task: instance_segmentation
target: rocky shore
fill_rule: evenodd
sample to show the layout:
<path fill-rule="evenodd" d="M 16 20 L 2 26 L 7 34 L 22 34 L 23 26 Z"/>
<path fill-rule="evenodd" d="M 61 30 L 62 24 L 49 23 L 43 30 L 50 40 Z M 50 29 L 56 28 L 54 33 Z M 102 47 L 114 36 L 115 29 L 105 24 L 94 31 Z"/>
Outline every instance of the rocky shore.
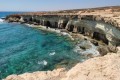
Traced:
<path fill-rule="evenodd" d="M 5 79 L 3 80 L 119 80 L 120 78 L 120 53 L 114 54 L 116 53 L 109 53 L 109 54 L 102 57 L 98 57 L 92 58 L 82 63 L 78 63 L 76 66 L 71 69 L 72 70 L 66 71 L 66 70 L 62 68 L 63 69 L 59 69 L 51 71 L 41 71 L 30 73 L 26 73 L 19 75 L 13 75 L 9 76 Z"/>
<path fill-rule="evenodd" d="M 73 33 L 68 31 L 64 29 L 59 29 L 49 28 L 51 27 L 46 28 L 46 26 L 37 25 L 31 24 L 24 24 L 27 25 L 29 27 L 36 28 L 44 31 L 57 33 L 59 36 L 67 36 L 69 40 L 73 41 L 76 45 L 74 49 L 74 52 L 79 53 L 81 55 L 86 57 L 87 58 L 95 57 L 98 56 L 102 55 L 100 54 L 98 49 L 99 49 L 99 46 L 100 46 L 103 47 L 103 44 L 106 48 L 108 46 L 104 43 L 98 42 L 100 41 L 95 41 L 95 40 L 88 37 L 80 34 L 78 33 Z M 106 54 L 108 53 L 104 53 L 102 54 Z M 98 47 L 98 43 L 99 45 Z M 116 47 L 115 48 L 116 50 Z"/>
<path fill-rule="evenodd" d="M 33 27 L 47 30 L 51 30 L 60 33 L 61 31 L 63 35 L 67 35 L 73 39 L 82 39 L 86 41 L 85 43 L 87 44 L 83 45 L 77 45 L 82 49 L 86 49 L 84 50 L 90 49 L 88 48 L 93 46 L 91 44 L 90 46 L 89 40 L 94 46 L 98 46 L 98 48 L 97 49 L 102 57 L 99 56 L 99 57 L 92 58 L 93 57 L 92 55 L 88 53 L 87 56 L 91 57 L 92 59 L 88 59 L 88 60 L 82 63 L 79 63 L 74 67 L 70 70 L 68 71 L 62 68 L 63 69 L 58 69 L 51 71 L 40 71 L 32 73 L 27 73 L 19 75 L 14 75 L 8 76 L 5 80 L 52 80 L 119 80 L 119 71 L 120 65 L 119 67 L 120 59 L 119 61 L 120 45 L 120 7 L 118 6 L 114 7 L 107 7 L 99 8 L 87 9 L 67 10 L 62 11 L 46 12 L 39 12 L 27 13 L 12 15 L 6 17 L 6 21 L 11 22 L 18 22 L 22 24 L 26 23 L 32 25 L 30 24 L 35 25 L 31 27 Z M 97 54 L 93 49 L 93 51 L 96 55 Z M 83 54 L 85 54 L 84 51 Z"/>

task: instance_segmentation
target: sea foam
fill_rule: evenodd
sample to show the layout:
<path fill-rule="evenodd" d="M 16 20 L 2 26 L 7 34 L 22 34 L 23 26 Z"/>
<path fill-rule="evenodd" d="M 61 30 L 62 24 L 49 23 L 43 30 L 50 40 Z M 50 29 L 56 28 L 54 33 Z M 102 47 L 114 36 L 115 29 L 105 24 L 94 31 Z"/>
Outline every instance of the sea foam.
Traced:
<path fill-rule="evenodd" d="M 47 65 L 48 62 L 45 60 L 41 61 L 38 61 L 38 64 L 42 65 L 40 64 L 44 65 Z"/>
<path fill-rule="evenodd" d="M 76 46 L 73 51 L 80 54 L 85 55 L 91 54 L 95 56 L 96 56 L 100 55 L 98 51 L 97 50 L 97 46 L 93 45 L 89 40 L 88 43 L 88 44 L 92 46 L 91 47 L 87 49 L 84 50 L 80 48 L 81 43 L 83 45 L 87 44 L 85 42 L 84 40 L 83 42 L 82 42 L 77 45 Z"/>
<path fill-rule="evenodd" d="M 0 19 L 0 23 L 3 22 L 5 21 L 2 19 Z"/>
<path fill-rule="evenodd" d="M 52 56 L 56 54 L 55 52 L 52 52 L 48 55 L 51 56 Z"/>

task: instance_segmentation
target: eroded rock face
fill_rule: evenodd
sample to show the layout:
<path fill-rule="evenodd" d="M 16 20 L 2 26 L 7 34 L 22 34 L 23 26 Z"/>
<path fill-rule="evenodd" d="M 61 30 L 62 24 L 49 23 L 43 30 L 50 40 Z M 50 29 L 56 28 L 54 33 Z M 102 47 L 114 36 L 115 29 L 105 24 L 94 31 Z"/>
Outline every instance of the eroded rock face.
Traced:
<path fill-rule="evenodd" d="M 17 15 L 11 15 L 13 16 L 6 17 L 6 21 L 7 20 L 10 22 L 19 22 L 19 21 L 21 18 L 21 16 Z"/>
<path fill-rule="evenodd" d="M 60 11 L 50 12 L 40 12 L 29 13 L 18 15 L 12 15 L 7 17 L 6 19 L 10 22 L 23 22 L 31 24 L 39 25 L 43 25 L 48 27 L 55 28 L 64 29 L 64 28 L 71 32 L 78 33 L 80 33 L 86 36 L 89 36 L 94 38 L 95 39 L 101 40 L 105 43 L 110 45 L 119 46 L 120 44 L 120 12 L 120 6 L 115 6 L 117 7 L 107 7 L 91 9 L 75 10 Z"/>
<path fill-rule="evenodd" d="M 62 19 L 58 21 L 58 28 L 61 29 L 65 29 L 66 25 L 67 25 L 68 21 L 64 19 Z"/>
<path fill-rule="evenodd" d="M 100 21 L 95 21 L 89 20 L 86 18 L 88 20 L 82 20 L 75 17 L 76 18 L 70 19 L 70 15 L 67 19 L 66 17 L 64 18 L 60 18 L 63 16 L 47 16 L 49 17 L 45 16 L 21 16 L 23 17 L 16 16 L 12 16 L 8 18 L 8 21 L 12 22 L 16 22 L 20 21 L 21 22 L 25 22 L 30 24 L 41 25 L 48 27 L 53 28 L 65 29 L 69 31 L 69 32 L 80 33 L 86 36 L 89 36 L 95 39 L 100 40 L 105 43 L 109 45 L 118 46 L 120 45 L 120 30 L 113 26 L 104 22 Z M 92 17 L 87 16 L 90 18 Z"/>
<path fill-rule="evenodd" d="M 119 36 L 120 32 L 120 31 L 113 26 L 105 23 L 103 22 L 92 21 L 86 20 L 70 20 L 67 25 L 66 28 L 68 31 L 76 32 L 81 33 L 87 36 L 92 36 L 90 37 L 94 38 L 98 40 L 101 40 L 105 43 L 110 45 L 119 46 L 120 44 L 120 34 Z"/>

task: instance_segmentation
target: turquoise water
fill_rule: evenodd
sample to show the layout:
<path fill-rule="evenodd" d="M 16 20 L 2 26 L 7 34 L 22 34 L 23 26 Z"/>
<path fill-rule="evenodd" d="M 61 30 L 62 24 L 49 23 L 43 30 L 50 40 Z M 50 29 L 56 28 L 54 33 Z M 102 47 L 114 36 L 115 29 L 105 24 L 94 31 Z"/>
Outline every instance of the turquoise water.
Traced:
<path fill-rule="evenodd" d="M 12 74 L 19 74 L 27 72 L 32 72 L 40 70 L 52 70 L 57 67 L 62 66 L 68 67 L 77 62 L 81 61 L 84 58 L 79 55 L 80 54 L 75 53 L 73 49 L 75 45 L 74 44 L 69 38 L 65 36 L 61 36 L 55 33 L 43 31 L 33 28 L 31 28 L 25 25 L 13 23 L 1 23 L 0 26 L 0 79 Z"/>

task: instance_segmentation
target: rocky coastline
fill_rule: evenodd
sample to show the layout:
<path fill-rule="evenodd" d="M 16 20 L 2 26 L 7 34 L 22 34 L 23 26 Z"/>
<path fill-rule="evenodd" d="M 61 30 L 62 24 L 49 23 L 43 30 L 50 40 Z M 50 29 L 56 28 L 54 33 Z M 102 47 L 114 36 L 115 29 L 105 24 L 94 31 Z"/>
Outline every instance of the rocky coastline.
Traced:
<path fill-rule="evenodd" d="M 92 58 L 82 63 L 78 63 L 76 66 L 71 69 L 72 70 L 67 71 L 63 68 L 54 70 L 52 71 L 39 71 L 31 73 L 26 73 L 19 75 L 11 75 L 9 76 L 5 79 L 3 80 L 119 80 L 120 78 L 120 72 L 119 74 L 120 70 L 120 57 L 119 53 L 117 54 L 112 53 L 107 55 L 106 55 L 102 57 L 98 57 Z"/>
<path fill-rule="evenodd" d="M 62 68 L 63 69 L 58 69 L 51 71 L 36 72 L 32 73 L 27 73 L 20 75 L 14 75 L 8 76 L 5 80 L 51 80 L 92 80 L 90 79 L 95 80 L 101 79 L 106 80 L 116 80 L 119 79 L 119 75 L 116 79 L 113 78 L 120 74 L 115 75 L 111 75 L 103 72 L 108 69 L 109 70 L 113 71 L 113 67 L 107 65 L 112 65 L 115 59 L 118 63 L 116 62 L 115 66 L 118 66 L 119 61 L 118 57 L 119 57 L 120 50 L 119 45 L 120 47 L 120 19 L 120 11 L 119 13 L 120 8 L 119 6 L 115 7 L 108 7 L 100 8 L 77 10 L 68 10 L 52 12 L 39 12 L 27 13 L 11 15 L 7 16 L 6 19 L 7 22 L 18 22 L 22 24 L 26 24 L 33 25 L 30 27 L 32 27 L 45 30 L 53 31 L 59 33 L 61 33 L 61 35 L 66 35 L 70 37 L 72 41 L 73 40 L 82 39 L 86 41 L 84 46 L 82 45 L 77 45 L 81 48 L 84 49 L 88 49 L 90 45 L 88 44 L 92 43 L 94 46 L 98 46 L 97 51 L 99 51 L 100 55 L 105 57 L 96 57 L 90 54 L 87 54 L 88 57 L 93 58 L 88 60 L 82 63 L 78 63 L 75 67 L 68 71 Z M 92 73 L 92 68 L 93 66 L 96 70 Z M 92 65 L 84 68 L 82 67 L 86 66 L 88 65 Z M 91 54 L 98 54 L 94 51 L 92 52 L 95 52 Z M 105 69 L 103 69 L 103 66 L 107 66 Z M 102 64 L 100 60 L 103 60 L 103 64 Z M 118 67 L 114 67 L 115 69 Z M 107 77 L 105 76 L 103 75 L 107 75 Z M 108 61 L 111 60 L 111 62 Z M 97 69 L 100 68 L 100 70 Z M 81 72 L 78 71 L 83 71 Z M 101 76 L 99 77 L 96 76 Z"/>

